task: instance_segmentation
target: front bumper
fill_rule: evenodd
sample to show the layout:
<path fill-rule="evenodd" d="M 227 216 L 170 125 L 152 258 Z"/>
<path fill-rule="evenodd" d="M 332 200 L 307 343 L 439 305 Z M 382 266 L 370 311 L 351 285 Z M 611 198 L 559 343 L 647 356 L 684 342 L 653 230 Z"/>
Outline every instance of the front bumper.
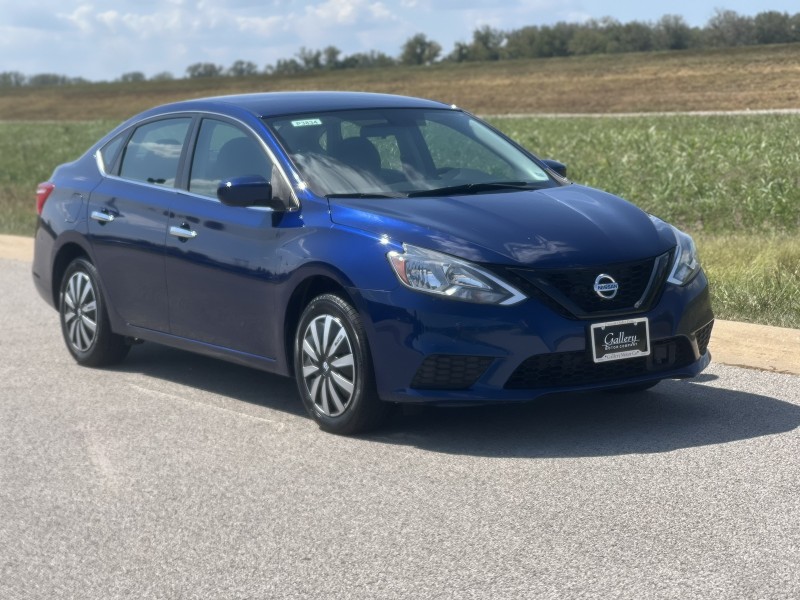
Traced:
<path fill-rule="evenodd" d="M 649 311 L 630 316 L 649 318 L 651 356 L 594 364 L 588 342 L 588 332 L 592 323 L 619 319 L 579 319 L 566 317 L 533 297 L 509 307 L 480 305 L 432 297 L 402 287 L 388 292 L 360 292 L 373 359 L 378 393 L 383 400 L 394 402 L 455 403 L 486 403 L 530 400 L 546 394 L 608 388 L 673 378 L 684 378 L 696 376 L 709 364 L 708 342 L 713 322 L 706 277 L 702 272 L 686 287 L 667 285 L 658 301 Z"/>

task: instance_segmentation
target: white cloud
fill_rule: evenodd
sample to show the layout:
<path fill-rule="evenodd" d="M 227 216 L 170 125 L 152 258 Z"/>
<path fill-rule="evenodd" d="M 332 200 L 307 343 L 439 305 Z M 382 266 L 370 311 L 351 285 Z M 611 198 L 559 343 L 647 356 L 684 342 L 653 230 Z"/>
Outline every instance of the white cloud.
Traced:
<path fill-rule="evenodd" d="M 567 12 L 563 20 L 569 22 L 584 23 L 592 19 L 593 17 L 592 15 L 584 11 L 578 10 Z"/>
<path fill-rule="evenodd" d="M 381 2 L 375 2 L 368 7 L 373 16 L 376 20 L 385 21 L 390 21 L 395 20 L 394 13 L 386 5 Z"/>
<path fill-rule="evenodd" d="M 108 12 L 98 13 L 95 17 L 97 21 L 112 31 L 116 30 L 118 24 L 120 20 L 120 16 L 118 12 L 113 10 Z"/>
<path fill-rule="evenodd" d="M 190 63 L 211 61 L 228 66 L 238 59 L 254 61 L 260 66 L 293 56 L 302 45 L 313 50 L 335 45 L 345 54 L 377 50 L 397 57 L 403 42 L 420 31 L 441 44 L 446 54 L 456 41 L 469 41 L 475 28 L 485 25 L 507 30 L 562 21 L 581 21 L 610 15 L 621 20 L 656 20 L 665 12 L 685 15 L 690 23 L 700 25 L 711 15 L 719 0 L 675 0 L 668 11 L 654 3 L 621 0 L 509 0 L 501 4 L 494 0 L 270 0 L 118 0 L 112 3 L 95 0 L 38 0 L 31 2 L 0 0 L 0 71 L 20 71 L 29 75 L 47 72 L 98 79 L 113 79 L 126 72 L 137 70 L 150 75 L 167 70 L 180 77 Z M 752 6 L 752 0 L 727 0 L 726 7 L 749 15 L 764 9 Z M 796 0 L 774 0 L 769 9 L 797 13 Z"/>
<path fill-rule="evenodd" d="M 315 20 L 312 26 L 329 25 L 333 23 L 351 25 L 360 22 L 367 22 L 373 20 L 384 21 L 393 19 L 393 13 L 383 2 L 371 2 L 367 0 L 328 0 L 315 5 L 311 4 L 305 7 L 305 15 Z"/>
<path fill-rule="evenodd" d="M 356 0 L 328 0 L 325 2 L 315 6 L 307 6 L 305 12 L 307 16 L 329 22 L 344 23 L 350 23 L 354 22 L 356 14 L 356 5 L 361 3 Z"/>
<path fill-rule="evenodd" d="M 514 0 L 499 12 L 493 0 L 445 0 L 441 3 L 422 3 L 414 0 L 276 0 L 268 4 L 258 0 L 118 0 L 112 8 L 87 0 L 40 0 L 44 11 L 51 7 L 60 24 L 50 28 L 51 47 L 59 47 L 47 59 L 47 70 L 96 79 L 113 79 L 125 72 L 140 70 L 150 74 L 168 70 L 181 77 L 190 63 L 212 61 L 227 66 L 239 59 L 255 61 L 260 66 L 293 56 L 302 45 L 313 50 L 335 44 L 345 55 L 376 50 L 397 56 L 404 40 L 421 31 L 441 43 L 447 52 L 456 39 L 467 38 L 476 22 L 502 25 L 495 15 L 508 13 L 508 6 L 517 6 Z M 25 39 L 20 30 L 21 22 L 34 20 L 31 12 L 15 8 L 9 18 L 17 23 L 4 39 Z M 0 55 L 0 70 L 8 69 L 7 62 L 19 62 L 23 53 L 19 50 L 17 58 Z M 26 66 L 36 61 L 36 56 L 26 56 Z M 26 69 L 28 73 L 40 72 L 45 69 Z M 10 1 L 0 0 L 0 10 Z M 38 60 L 45 63 L 43 54 Z"/>
<path fill-rule="evenodd" d="M 240 31 L 254 34 L 265 37 L 272 35 L 282 30 L 284 22 L 291 19 L 292 14 L 289 19 L 277 16 L 267 17 L 237 17 L 235 21 L 237 26 Z"/>
<path fill-rule="evenodd" d="M 78 7 L 71 13 L 64 15 L 67 21 L 74 25 L 76 27 L 84 34 L 89 34 L 93 32 L 92 24 L 94 11 L 93 7 L 89 5 L 82 5 Z"/>

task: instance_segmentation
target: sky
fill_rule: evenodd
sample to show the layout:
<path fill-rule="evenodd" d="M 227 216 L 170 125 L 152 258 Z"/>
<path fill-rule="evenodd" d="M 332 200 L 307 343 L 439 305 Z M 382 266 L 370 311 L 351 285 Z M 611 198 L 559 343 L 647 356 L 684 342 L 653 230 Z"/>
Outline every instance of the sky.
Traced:
<path fill-rule="evenodd" d="M 749 16 L 772 9 L 793 14 L 800 11 L 797 0 L 777 0 L 763 4 L 741 0 L 673 0 L 667 4 L 645 0 L 443 0 L 427 2 L 420 0 L 119 0 L 111 2 L 86 0 L 0 0 L 0 72 L 15 71 L 28 75 L 52 73 L 97 81 L 118 79 L 124 73 L 139 71 L 149 77 L 166 71 L 183 78 L 189 65 L 208 61 L 228 68 L 236 60 L 252 61 L 261 69 L 279 59 L 293 57 L 302 46 L 314 50 L 334 45 L 345 55 L 376 50 L 397 57 L 404 42 L 418 32 L 441 44 L 446 55 L 457 41 L 468 42 L 474 30 L 485 25 L 507 31 L 529 25 L 546 25 L 561 21 L 578 22 L 609 16 L 623 22 L 636 20 L 654 22 L 665 14 L 682 15 L 691 26 L 704 26 L 720 7 Z"/>

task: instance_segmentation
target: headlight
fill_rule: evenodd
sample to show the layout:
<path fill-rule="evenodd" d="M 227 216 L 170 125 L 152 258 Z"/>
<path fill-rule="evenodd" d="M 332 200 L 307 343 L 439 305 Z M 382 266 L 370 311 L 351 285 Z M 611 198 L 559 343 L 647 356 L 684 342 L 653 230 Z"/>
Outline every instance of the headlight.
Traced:
<path fill-rule="evenodd" d="M 688 284 L 697 274 L 701 268 L 695 244 L 690 236 L 674 227 L 672 227 L 677 243 L 676 255 L 674 261 L 672 270 L 668 280 L 671 283 L 682 286 Z"/>
<path fill-rule="evenodd" d="M 525 299 L 525 295 L 513 287 L 478 266 L 442 253 L 404 244 L 404 253 L 390 251 L 387 257 L 396 275 L 405 286 L 420 292 L 476 303 L 506 305 L 515 304 Z"/>

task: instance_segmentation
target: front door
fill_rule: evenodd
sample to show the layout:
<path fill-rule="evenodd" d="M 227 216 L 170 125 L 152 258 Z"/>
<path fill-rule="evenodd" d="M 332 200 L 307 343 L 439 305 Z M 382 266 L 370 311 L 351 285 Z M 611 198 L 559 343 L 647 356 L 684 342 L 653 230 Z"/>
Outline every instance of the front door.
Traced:
<path fill-rule="evenodd" d="M 280 228 L 273 227 L 273 214 L 269 209 L 230 207 L 219 202 L 215 194 L 220 181 L 244 175 L 261 175 L 269 180 L 272 172 L 272 163 L 255 137 L 237 125 L 218 119 L 205 118 L 201 121 L 188 181 L 188 191 L 178 195 L 170 213 L 167 239 L 166 266 L 171 333 L 181 337 L 263 358 L 275 358 L 278 350 L 270 345 L 275 327 L 283 327 L 282 319 L 275 314 L 273 297 L 276 280 L 276 250 L 282 236 Z"/>

